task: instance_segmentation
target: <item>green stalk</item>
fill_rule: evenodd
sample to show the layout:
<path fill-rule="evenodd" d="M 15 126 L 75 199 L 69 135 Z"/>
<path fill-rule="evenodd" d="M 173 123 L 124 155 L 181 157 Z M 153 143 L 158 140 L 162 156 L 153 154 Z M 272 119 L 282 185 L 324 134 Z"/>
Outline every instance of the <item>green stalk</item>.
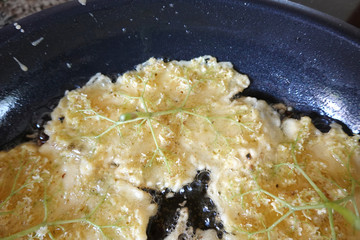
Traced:
<path fill-rule="evenodd" d="M 121 122 L 125 122 L 130 120 L 139 119 L 148 119 L 154 117 L 172 114 L 182 111 L 182 108 L 174 108 L 176 109 L 164 110 L 166 111 L 152 112 L 135 112 L 125 113 L 120 115 L 119 120 Z"/>
<path fill-rule="evenodd" d="M 334 202 L 329 202 L 325 203 L 325 205 L 326 207 L 334 210 L 343 216 L 356 230 L 360 230 L 360 217 L 358 217 L 350 210 Z"/>

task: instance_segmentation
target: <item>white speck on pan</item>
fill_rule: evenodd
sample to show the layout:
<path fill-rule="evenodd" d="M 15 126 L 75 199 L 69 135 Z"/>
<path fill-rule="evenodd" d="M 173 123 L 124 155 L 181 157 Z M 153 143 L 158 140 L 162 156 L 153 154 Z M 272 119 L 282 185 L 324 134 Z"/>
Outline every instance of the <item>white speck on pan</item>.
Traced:
<path fill-rule="evenodd" d="M 86 4 L 86 0 L 78 0 L 78 1 L 80 4 L 85 6 Z"/>
<path fill-rule="evenodd" d="M 14 27 L 18 30 L 22 29 L 21 28 L 21 24 L 20 26 L 19 24 L 15 22 L 14 25 Z"/>
<path fill-rule="evenodd" d="M 26 66 L 22 63 L 15 57 L 12 58 L 18 63 L 18 64 L 22 71 L 26 71 L 24 72 L 28 71 L 28 67 Z"/>
<path fill-rule="evenodd" d="M 90 12 L 89 11 L 89 15 L 93 18 L 96 23 L 98 22 L 94 15 Z"/>
<path fill-rule="evenodd" d="M 19 24 L 15 22 L 13 25 L 14 25 L 14 27 L 22 33 L 24 33 L 25 32 L 23 28 L 22 30 L 21 24 L 20 26 Z"/>
<path fill-rule="evenodd" d="M 42 38 L 41 36 L 40 38 L 32 42 L 31 41 L 32 46 L 37 46 L 40 42 L 44 40 L 43 36 Z"/>

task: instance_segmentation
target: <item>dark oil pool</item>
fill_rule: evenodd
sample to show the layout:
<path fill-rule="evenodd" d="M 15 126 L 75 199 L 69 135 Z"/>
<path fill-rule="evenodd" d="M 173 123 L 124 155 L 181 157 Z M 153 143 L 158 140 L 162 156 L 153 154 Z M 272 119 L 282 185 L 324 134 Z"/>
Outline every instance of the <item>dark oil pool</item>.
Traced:
<path fill-rule="evenodd" d="M 148 240 L 156 240 L 163 239 L 173 231 L 174 231 L 180 216 L 180 210 L 187 207 L 189 216 L 186 225 L 188 229 L 193 228 L 193 236 L 197 229 L 206 230 L 211 229 L 215 230 L 219 239 L 222 239 L 224 233 L 224 227 L 222 223 L 216 207 L 214 203 L 207 193 L 208 185 L 210 178 L 210 172 L 206 170 L 202 170 L 197 173 L 193 182 L 184 186 L 177 192 L 172 192 L 168 189 L 161 191 L 157 191 L 145 188 L 143 190 L 151 194 L 154 202 L 158 205 L 158 210 L 156 215 L 150 218 L 147 228 L 147 234 Z M 193 237 L 183 233 L 178 236 L 179 240 L 191 239 L 189 238 Z"/>

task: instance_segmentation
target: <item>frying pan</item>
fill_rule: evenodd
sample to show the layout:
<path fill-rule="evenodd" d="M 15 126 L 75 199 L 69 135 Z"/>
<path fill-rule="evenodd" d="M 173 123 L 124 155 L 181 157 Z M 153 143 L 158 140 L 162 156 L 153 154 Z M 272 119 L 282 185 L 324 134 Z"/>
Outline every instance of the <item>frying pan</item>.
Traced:
<path fill-rule="evenodd" d="M 254 0 L 250 1 L 236 0 L 175 0 L 171 1 L 127 0 L 116 1 L 110 0 L 88 0 L 86 6 L 82 6 L 76 2 L 67 3 L 31 16 L 20 21 L 14 26 L 7 26 L 0 30 L 0 147 L 5 149 L 22 140 L 24 135 L 30 131 L 34 124 L 53 108 L 66 89 L 73 89 L 83 85 L 94 73 L 101 72 L 114 78 L 118 75 L 151 57 L 170 59 L 185 60 L 204 55 L 213 55 L 220 61 L 231 61 L 237 70 L 248 75 L 252 82 L 250 87 L 242 94 L 259 97 L 273 103 L 282 102 L 300 112 L 314 117 L 326 125 L 330 118 L 343 123 L 344 128 L 350 133 L 360 133 L 360 33 L 359 29 L 311 9 L 285 1 Z"/>

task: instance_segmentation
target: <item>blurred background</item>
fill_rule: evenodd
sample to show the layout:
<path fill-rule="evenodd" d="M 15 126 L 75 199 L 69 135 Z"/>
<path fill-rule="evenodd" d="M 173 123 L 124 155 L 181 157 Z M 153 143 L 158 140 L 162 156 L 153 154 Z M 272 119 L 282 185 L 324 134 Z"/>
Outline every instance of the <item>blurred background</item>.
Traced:
<path fill-rule="evenodd" d="M 86 0 L 0 0 L 0 27 L 13 23 L 20 19 L 29 15 L 50 7 L 66 2 L 71 1 L 78 1 L 84 3 Z M 308 6 L 312 8 L 328 14 L 345 21 L 359 28 L 360 28 L 360 0 L 290 0 L 293 2 L 299 3 L 303 5 Z"/>
<path fill-rule="evenodd" d="M 343 20 L 359 28 L 360 28 L 360 0 L 290 0 L 293 2 L 299 3 L 303 5 L 308 6 L 312 8 L 328 14 L 335 17 Z"/>

